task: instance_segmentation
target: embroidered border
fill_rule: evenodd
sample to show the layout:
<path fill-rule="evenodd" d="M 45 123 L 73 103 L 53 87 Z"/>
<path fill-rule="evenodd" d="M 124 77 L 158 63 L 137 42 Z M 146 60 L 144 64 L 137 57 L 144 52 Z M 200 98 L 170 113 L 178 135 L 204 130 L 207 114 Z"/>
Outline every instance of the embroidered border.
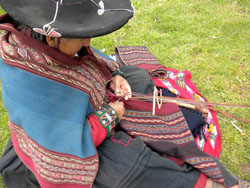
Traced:
<path fill-rule="evenodd" d="M 64 65 L 55 64 L 49 57 L 44 54 L 40 54 L 34 49 L 30 48 L 26 46 L 18 46 L 19 42 L 13 33 L 9 38 L 15 46 L 13 46 L 5 40 L 5 36 L 8 32 L 3 30 L 2 35 L 1 46 L 0 53 L 3 60 L 7 63 L 15 67 L 17 67 L 42 76 L 47 78 L 61 82 L 75 88 L 83 91 L 90 95 L 90 100 L 95 109 L 101 104 L 105 96 L 105 92 L 106 82 L 101 76 L 99 68 L 95 65 L 89 60 L 86 60 L 87 65 L 78 66 L 78 69 L 84 69 L 86 73 L 86 68 L 83 66 L 88 66 L 88 73 L 90 74 L 91 78 L 86 77 L 81 70 L 76 70 L 72 67 Z M 20 51 L 19 47 L 21 47 L 23 50 L 21 55 L 17 52 Z M 23 54 L 27 54 L 27 58 L 20 58 Z M 93 82 L 90 82 L 89 79 L 94 80 Z M 31 62 L 32 58 L 35 62 Z M 23 51 L 26 50 L 26 52 Z"/>
<path fill-rule="evenodd" d="M 9 120 L 9 127 L 13 134 L 14 133 L 17 138 L 19 147 L 25 155 L 31 158 L 38 173 L 42 178 L 52 183 L 71 183 L 83 185 L 91 185 L 95 178 L 98 168 L 98 159 L 97 155 L 93 157 L 86 159 L 81 159 L 77 157 L 73 156 L 61 155 L 58 153 L 46 150 L 31 139 L 28 136 L 23 129 Z"/>
<path fill-rule="evenodd" d="M 188 129 L 184 126 L 181 126 L 186 122 L 180 122 L 182 123 L 172 126 L 166 126 L 162 124 L 153 124 L 155 125 L 147 124 L 143 124 L 135 123 L 124 121 L 122 123 L 126 130 L 128 131 L 132 130 L 140 132 L 145 132 L 153 134 L 156 133 L 180 133 Z"/>
<path fill-rule="evenodd" d="M 192 157 L 188 158 L 185 158 L 184 161 L 194 166 L 194 167 L 199 169 L 205 174 L 209 177 L 211 177 L 217 181 L 223 183 L 224 181 L 222 174 L 222 173 L 216 162 L 210 157 Z"/>
<path fill-rule="evenodd" d="M 116 47 L 116 56 L 119 56 L 122 61 L 124 64 L 132 66 L 133 65 L 147 64 L 156 65 L 160 65 L 159 61 L 158 61 L 148 49 L 147 47 L 143 46 L 122 46 L 120 47 Z M 117 59 L 119 59 L 118 57 Z"/>
<path fill-rule="evenodd" d="M 205 101 L 205 99 L 199 94 L 195 93 L 192 88 L 190 88 L 186 82 L 186 78 L 189 77 L 191 77 L 190 73 L 186 71 L 184 72 L 179 72 L 175 73 L 170 71 L 168 71 L 168 76 L 167 74 L 168 79 L 169 79 L 175 82 L 177 86 L 178 86 L 184 89 L 190 94 L 193 99 L 200 101 Z M 206 120 L 209 126 L 205 126 L 203 127 L 203 131 L 205 135 L 206 139 L 208 139 L 213 149 L 215 148 L 215 144 L 216 140 L 219 135 L 219 131 L 218 128 L 215 123 L 212 115 L 210 111 L 209 112 L 207 115 Z M 178 91 L 175 89 L 173 87 L 170 82 L 166 80 L 162 80 L 162 82 L 170 91 L 178 96 L 180 95 Z M 204 150 L 205 144 L 205 138 L 202 136 L 198 138 L 196 138 L 196 142 L 200 149 L 203 150 Z"/>
<path fill-rule="evenodd" d="M 104 105 L 104 106 L 100 108 L 100 109 L 95 112 L 95 115 L 98 117 L 99 121 L 103 127 L 104 128 L 107 130 L 107 135 L 110 136 L 112 135 L 112 128 L 114 128 L 119 122 L 119 118 L 117 113 L 113 108 L 108 105 Z"/>

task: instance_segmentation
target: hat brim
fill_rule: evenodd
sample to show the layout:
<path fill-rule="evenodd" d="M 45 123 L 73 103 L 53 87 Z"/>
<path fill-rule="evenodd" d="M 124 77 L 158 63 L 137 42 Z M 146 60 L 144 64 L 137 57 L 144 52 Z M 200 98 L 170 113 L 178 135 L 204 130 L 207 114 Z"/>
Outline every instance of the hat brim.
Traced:
<path fill-rule="evenodd" d="M 98 4 L 101 0 L 94 0 L 94 3 L 90 0 L 78 0 L 82 3 L 59 4 L 56 15 L 56 0 L 10 0 L 0 0 L 1 5 L 10 16 L 17 21 L 22 24 L 34 29 L 34 28 L 42 30 L 46 24 L 50 23 L 50 30 L 52 30 L 60 36 L 67 38 L 90 38 L 104 35 L 112 32 L 120 28 L 130 20 L 133 15 L 133 8 L 129 0 L 102 0 L 104 4 L 104 11 L 102 15 L 98 15 Z M 55 17 L 55 21 L 53 21 Z"/>

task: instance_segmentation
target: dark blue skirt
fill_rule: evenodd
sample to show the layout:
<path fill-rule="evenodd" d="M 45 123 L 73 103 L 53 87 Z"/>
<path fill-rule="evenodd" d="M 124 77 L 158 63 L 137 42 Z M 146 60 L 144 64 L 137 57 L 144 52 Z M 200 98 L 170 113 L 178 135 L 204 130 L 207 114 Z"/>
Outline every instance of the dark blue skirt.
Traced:
<path fill-rule="evenodd" d="M 99 165 L 99 170 L 93 186 L 93 188 L 167 188 L 165 187 L 174 188 L 179 188 L 183 187 L 188 188 L 192 188 L 196 183 L 200 175 L 199 171 L 190 166 L 185 163 L 184 165 L 180 166 L 171 160 L 161 156 L 147 147 L 145 143 L 138 138 L 133 138 L 130 142 L 127 147 L 126 147 L 120 143 L 115 142 L 109 138 L 107 138 L 100 147 L 97 148 L 100 160 Z M 4 182 L 8 188 L 36 188 L 40 187 L 34 175 L 22 162 L 17 155 L 10 139 L 0 161 L 0 171 L 3 178 Z M 130 138 L 130 136 L 119 130 L 115 135 L 113 139 L 126 144 Z"/>

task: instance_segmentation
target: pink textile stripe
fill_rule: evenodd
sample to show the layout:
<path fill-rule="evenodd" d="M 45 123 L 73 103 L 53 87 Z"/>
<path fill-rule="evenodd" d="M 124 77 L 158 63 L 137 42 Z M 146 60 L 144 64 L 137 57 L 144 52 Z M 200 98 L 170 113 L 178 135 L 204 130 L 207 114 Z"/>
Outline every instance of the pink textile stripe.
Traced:
<path fill-rule="evenodd" d="M 69 155 L 50 151 L 43 148 L 36 143 L 26 135 L 23 129 L 13 123 L 14 122 L 9 121 L 9 127 L 11 131 L 13 145 L 19 157 L 22 161 L 34 174 L 42 187 L 51 188 L 76 188 L 81 187 L 86 188 L 91 187 L 96 175 L 98 168 L 98 159 L 97 155 L 90 158 L 84 159 Z"/>
<path fill-rule="evenodd" d="M 126 65 L 138 65 L 147 63 L 148 64 L 152 64 L 160 66 L 162 66 L 156 58 L 148 49 L 146 46 L 124 46 L 119 47 L 116 47 L 118 54 L 117 54 Z"/>
<path fill-rule="evenodd" d="M 141 62 L 145 63 L 145 61 L 149 61 L 158 62 L 153 58 L 138 58 L 136 59 L 126 60 L 127 63 L 136 62 Z"/>
<path fill-rule="evenodd" d="M 140 53 L 151 54 L 151 52 L 147 51 L 146 52 L 144 48 L 143 50 L 138 50 L 124 51 L 119 52 L 123 55 L 131 54 L 136 53 Z"/>

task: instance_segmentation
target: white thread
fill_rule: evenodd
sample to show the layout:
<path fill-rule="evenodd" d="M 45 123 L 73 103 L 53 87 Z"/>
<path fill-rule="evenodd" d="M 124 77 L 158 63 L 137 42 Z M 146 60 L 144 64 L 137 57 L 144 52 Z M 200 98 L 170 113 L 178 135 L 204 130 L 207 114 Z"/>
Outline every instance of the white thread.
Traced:
<path fill-rule="evenodd" d="M 236 129 L 242 133 L 244 132 L 237 126 L 236 125 L 234 120 L 232 120 L 231 123 Z"/>
<path fill-rule="evenodd" d="M 51 24 L 53 24 L 56 20 L 58 14 L 59 4 L 61 5 L 63 4 L 63 0 L 61 0 L 56 2 L 56 8 L 54 17 L 52 21 L 44 25 L 43 26 L 43 32 L 47 35 L 48 33 L 49 35 L 51 31 L 55 31 L 57 29 L 55 28 L 51 28 Z M 98 5 L 94 0 L 89 0 L 93 3 L 99 8 L 97 11 L 98 15 L 102 15 L 105 11 L 125 11 L 132 12 L 134 15 L 134 8 L 131 3 L 131 6 L 133 10 L 127 9 L 104 9 L 104 4 L 102 0 L 101 0 Z"/>
<path fill-rule="evenodd" d="M 93 3 L 99 8 L 97 12 L 100 16 L 101 15 L 106 11 L 125 11 L 132 12 L 134 15 L 134 8 L 132 4 L 131 3 L 132 10 L 128 9 L 104 9 L 104 5 L 103 1 L 100 1 L 98 5 L 94 0 L 91 0 L 92 4 Z"/>
<path fill-rule="evenodd" d="M 236 121 L 235 120 L 231 120 L 231 121 L 225 119 L 218 116 L 218 118 L 227 122 L 230 122 L 240 133 L 244 133 L 243 132 L 235 123 Z"/>
<path fill-rule="evenodd" d="M 152 115 L 155 115 L 155 111 L 156 99 L 157 89 L 154 85 L 154 90 L 153 95 L 154 93 L 153 98 L 153 104 L 152 111 Z"/>
<path fill-rule="evenodd" d="M 134 11 L 129 9 L 104 9 L 104 11 L 126 11 L 134 13 Z"/>
<path fill-rule="evenodd" d="M 59 6 L 59 1 L 57 1 L 56 4 L 56 9 L 54 17 L 52 21 L 44 25 L 43 28 L 44 33 L 48 34 L 51 30 L 51 27 L 50 25 L 53 24 L 56 20 L 58 12 Z M 63 0 L 60 0 L 60 4 L 62 4 Z M 55 29 L 53 28 L 52 28 L 53 31 Z"/>
<path fill-rule="evenodd" d="M 53 20 L 49 23 L 45 25 L 50 25 L 55 22 L 58 12 L 59 2 L 57 2 L 56 5 L 56 9 L 55 14 Z M 62 1 L 62 0 L 60 2 L 61 5 Z"/>
<path fill-rule="evenodd" d="M 90 1 L 93 2 L 98 8 L 102 9 L 102 7 L 101 7 L 93 0 Z"/>
<path fill-rule="evenodd" d="M 104 9 L 104 4 L 102 0 L 101 2 L 100 0 L 99 5 L 101 8 L 102 9 Z"/>

